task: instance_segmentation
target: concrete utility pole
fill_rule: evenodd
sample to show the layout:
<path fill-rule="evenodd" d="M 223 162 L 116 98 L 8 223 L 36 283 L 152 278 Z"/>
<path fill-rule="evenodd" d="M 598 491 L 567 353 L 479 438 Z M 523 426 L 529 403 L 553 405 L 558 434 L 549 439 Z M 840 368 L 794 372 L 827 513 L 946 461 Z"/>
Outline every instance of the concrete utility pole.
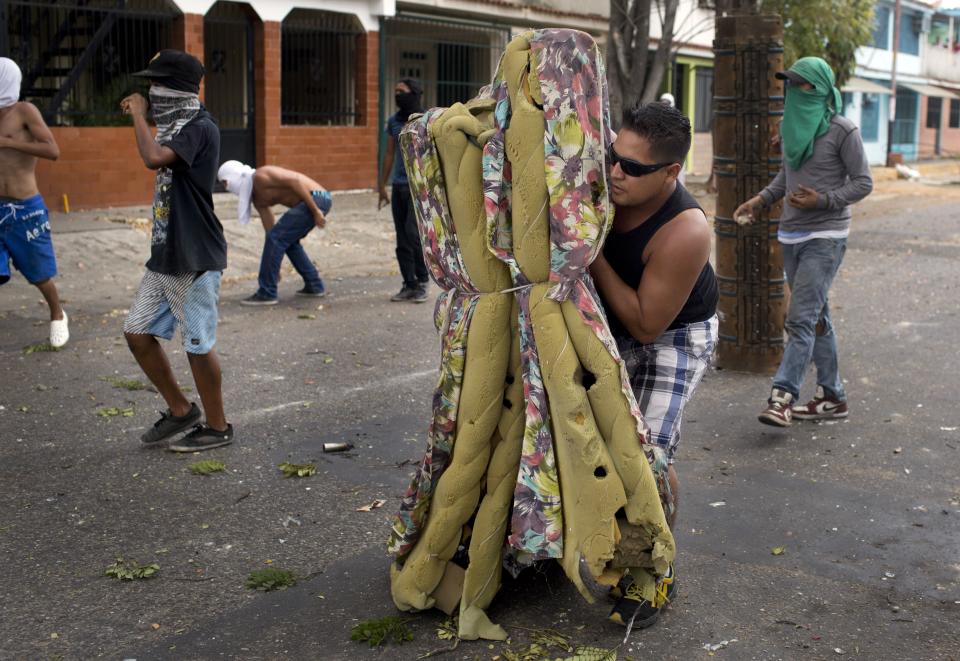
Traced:
<path fill-rule="evenodd" d="M 892 44 L 891 97 L 890 95 L 888 126 L 887 137 L 887 152 L 886 165 L 891 168 L 898 162 L 902 162 L 902 158 L 898 158 L 893 155 L 893 142 L 896 113 L 897 81 L 897 60 L 899 45 L 901 25 L 901 0 L 896 0 L 894 18 L 894 28 Z"/>
<path fill-rule="evenodd" d="M 770 140 L 778 136 L 784 100 L 781 82 L 773 75 L 783 69 L 783 25 L 779 15 L 760 15 L 756 0 L 728 0 L 718 3 L 714 47 L 715 59 L 714 96 L 715 124 L 713 149 L 718 191 L 715 224 L 717 252 L 716 267 L 720 290 L 720 339 L 718 351 L 718 367 L 770 374 L 778 366 L 783 350 L 783 332 L 787 301 L 782 259 L 777 238 L 781 203 L 759 213 L 752 223 L 740 226 L 732 217 L 735 207 L 756 194 L 778 173 L 781 161 L 779 146 Z"/>

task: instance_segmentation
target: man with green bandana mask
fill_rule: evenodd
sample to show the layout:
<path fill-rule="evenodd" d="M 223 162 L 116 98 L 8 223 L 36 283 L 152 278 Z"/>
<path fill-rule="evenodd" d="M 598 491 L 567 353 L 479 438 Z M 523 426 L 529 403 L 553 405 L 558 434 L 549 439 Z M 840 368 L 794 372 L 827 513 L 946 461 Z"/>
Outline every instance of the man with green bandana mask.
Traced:
<path fill-rule="evenodd" d="M 836 338 L 829 313 L 828 292 L 845 253 L 851 218 L 850 206 L 866 197 L 872 190 L 871 174 L 857 126 L 840 114 L 841 98 L 830 66 L 820 57 L 802 57 L 788 71 L 775 74 L 786 84 L 784 118 L 779 132 L 784 156 L 782 168 L 773 181 L 756 196 L 739 206 L 733 215 L 737 219 L 752 219 L 760 207 L 766 208 L 785 197 L 778 235 L 791 296 L 786 318 L 787 341 L 768 404 L 758 418 L 762 423 L 782 427 L 790 426 L 793 419 L 823 419 L 847 417 L 848 408 L 844 389 L 839 375 Z M 811 359 L 817 368 L 816 396 L 804 405 L 797 404 L 800 389 Z"/>

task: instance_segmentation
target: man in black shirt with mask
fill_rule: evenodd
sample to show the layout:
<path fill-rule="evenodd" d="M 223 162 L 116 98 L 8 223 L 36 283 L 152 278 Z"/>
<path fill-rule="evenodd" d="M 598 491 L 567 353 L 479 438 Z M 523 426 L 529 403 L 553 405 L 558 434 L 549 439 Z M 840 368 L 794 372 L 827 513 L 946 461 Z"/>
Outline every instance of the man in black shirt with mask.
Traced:
<path fill-rule="evenodd" d="M 222 402 L 220 365 L 214 348 L 218 318 L 217 310 L 221 272 L 226 266 L 226 244 L 221 224 L 214 213 L 212 193 L 219 163 L 220 137 L 218 126 L 200 102 L 198 92 L 204 69 L 198 59 L 182 51 L 162 50 L 150 61 L 147 69 L 135 75 L 150 79 L 150 110 L 158 130 L 154 138 L 146 121 L 147 101 L 139 94 L 130 95 L 121 102 L 122 111 L 132 117 L 137 146 L 146 167 L 157 171 L 154 196 L 150 260 L 124 326 L 124 333 L 133 356 L 170 407 L 140 439 L 151 447 L 193 427 L 186 436 L 168 446 L 172 451 L 193 452 L 227 445 L 233 441 L 233 428 L 226 420 Z M 201 412 L 197 405 L 188 401 L 177 383 L 168 360 L 156 337 L 171 339 L 177 326 L 181 327 L 183 349 L 187 355 L 206 418 L 206 424 L 200 424 Z"/>
<path fill-rule="evenodd" d="M 609 152 L 611 197 L 616 207 L 615 218 L 602 252 L 590 268 L 649 433 L 649 441 L 665 450 L 672 497 L 666 508 L 668 523 L 673 529 L 678 506 L 679 484 L 673 463 L 679 443 L 683 411 L 708 367 L 717 339 L 718 283 L 709 262 L 712 232 L 701 207 L 678 180 L 691 143 L 691 124 L 678 109 L 659 103 L 639 104 L 625 110 L 621 130 Z M 655 623 L 663 604 L 645 601 L 629 573 L 621 582 L 621 595 L 609 618 L 615 622 L 642 628 Z M 658 592 L 668 603 L 677 588 L 672 566 L 658 586 Z"/>
<path fill-rule="evenodd" d="M 402 288 L 390 301 L 423 303 L 427 300 L 426 288 L 428 281 L 428 272 L 424 261 L 409 184 L 402 157 L 398 152 L 399 135 L 411 115 L 423 111 L 421 103 L 422 89 L 418 82 L 412 79 L 403 79 L 395 86 L 395 99 L 399 110 L 388 119 L 386 129 L 388 136 L 381 174 L 378 209 L 390 202 L 396 231 L 396 253 L 403 282 Z M 392 184 L 392 200 L 386 189 L 388 181 Z"/>

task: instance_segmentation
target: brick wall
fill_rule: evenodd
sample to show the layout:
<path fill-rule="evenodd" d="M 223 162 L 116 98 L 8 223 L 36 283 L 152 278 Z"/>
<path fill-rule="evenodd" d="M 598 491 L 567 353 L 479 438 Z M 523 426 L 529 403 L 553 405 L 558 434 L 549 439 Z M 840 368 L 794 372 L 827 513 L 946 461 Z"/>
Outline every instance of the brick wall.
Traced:
<path fill-rule="evenodd" d="M 257 151 L 258 165 L 271 164 L 303 172 L 331 190 L 375 187 L 377 170 L 378 105 L 378 32 L 370 32 L 360 36 L 358 52 L 358 94 L 360 118 L 356 127 L 281 126 L 281 62 L 280 41 L 281 27 L 279 22 L 266 22 L 259 26 L 255 41 L 258 46 L 255 57 L 257 108 Z"/>
<path fill-rule="evenodd" d="M 918 159 L 921 160 L 942 157 L 955 157 L 960 156 L 960 128 L 949 128 L 950 106 L 950 99 L 946 98 L 942 99 L 940 125 L 941 129 L 940 146 L 940 155 L 936 155 L 936 128 L 927 128 L 927 113 L 929 97 L 921 96 L 920 102 Z"/>
<path fill-rule="evenodd" d="M 195 56 L 202 62 L 204 61 L 204 16 L 197 14 L 181 14 L 174 21 L 172 39 L 172 48 L 187 52 Z M 203 81 L 201 81 L 200 90 L 201 99 L 203 94 Z"/>
<path fill-rule="evenodd" d="M 137 151 L 133 129 L 129 127 L 80 128 L 51 127 L 61 153 L 58 161 L 39 160 L 37 167 L 38 186 L 50 209 L 63 211 L 62 195 L 67 194 L 71 210 L 99 207 L 147 204 L 152 200 L 154 173 L 145 167 Z"/>

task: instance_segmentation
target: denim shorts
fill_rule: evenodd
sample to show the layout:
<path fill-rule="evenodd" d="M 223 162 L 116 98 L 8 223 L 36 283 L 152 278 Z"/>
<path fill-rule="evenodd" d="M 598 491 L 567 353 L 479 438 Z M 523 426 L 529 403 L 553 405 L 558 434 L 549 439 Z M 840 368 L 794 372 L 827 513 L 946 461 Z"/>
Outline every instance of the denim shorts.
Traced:
<path fill-rule="evenodd" d="M 163 274 L 146 270 L 124 326 L 124 332 L 132 334 L 148 334 L 168 340 L 172 339 L 176 326 L 180 325 L 184 350 L 189 353 L 201 355 L 209 353 L 215 345 L 218 319 L 218 306 L 221 271 L 179 274 Z"/>
<path fill-rule="evenodd" d="M 48 212 L 40 194 L 23 200 L 8 200 L 0 202 L 0 284 L 6 283 L 10 278 L 11 274 L 9 265 L 11 261 L 29 282 L 33 284 L 44 282 L 57 274 L 57 267 L 52 240 Z"/>

